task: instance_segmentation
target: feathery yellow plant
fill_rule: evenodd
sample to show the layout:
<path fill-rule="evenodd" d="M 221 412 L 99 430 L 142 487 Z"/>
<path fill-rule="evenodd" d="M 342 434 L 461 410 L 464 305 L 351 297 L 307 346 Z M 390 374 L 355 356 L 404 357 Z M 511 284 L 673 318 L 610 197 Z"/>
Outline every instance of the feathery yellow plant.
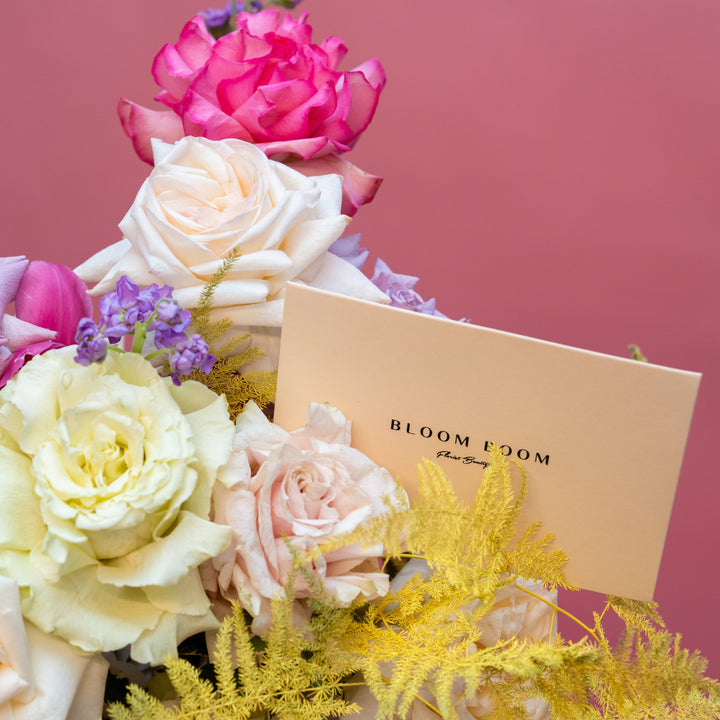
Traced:
<path fill-rule="evenodd" d="M 396 561 L 422 556 L 433 571 L 426 580 L 417 575 L 399 589 L 375 601 L 339 608 L 318 588 L 319 599 L 308 601 L 313 612 L 309 629 L 292 625 L 293 587 L 273 602 L 273 627 L 265 639 L 252 638 L 246 616 L 238 608 L 223 623 L 218 635 L 214 682 L 206 681 L 185 659 L 168 662 L 167 671 L 179 697 L 175 707 L 165 707 L 143 690 L 132 688 L 125 706 L 114 704 L 107 713 L 110 720 L 239 720 L 262 717 L 283 720 L 316 720 L 339 717 L 358 709 L 346 698 L 355 685 L 367 685 L 378 701 L 377 719 L 404 718 L 416 700 L 441 717 L 455 719 L 457 701 L 483 690 L 494 703 L 489 719 L 525 720 L 528 699 L 544 698 L 557 720 L 648 720 L 655 718 L 707 720 L 720 718 L 720 690 L 716 681 L 704 677 L 705 660 L 680 648 L 679 639 L 664 631 L 655 605 L 610 596 L 604 609 L 587 625 L 530 589 L 520 588 L 581 625 L 588 635 L 573 644 L 558 636 L 544 640 L 485 643 L 478 622 L 494 605 L 497 592 L 521 577 L 538 579 L 550 587 L 565 587 L 562 551 L 548 549 L 552 535 L 538 536 L 538 523 L 519 533 L 516 526 L 521 503 L 527 491 L 525 475 L 518 495 L 513 494 L 509 464 L 495 447 L 473 506 L 460 503 L 439 467 L 426 461 L 420 468 L 420 500 L 410 509 L 388 502 L 388 512 L 357 531 L 323 546 L 322 553 L 354 542 L 373 544 L 382 541 Z M 614 649 L 607 640 L 601 621 L 610 609 L 623 619 L 627 628 Z M 296 572 L 300 574 L 307 557 L 296 557 Z"/>
<path fill-rule="evenodd" d="M 274 401 L 277 379 L 277 371 L 257 371 L 242 373 L 240 368 L 265 355 L 261 349 L 251 346 L 251 333 L 230 337 L 226 336 L 232 327 L 232 321 L 226 318 L 215 321 L 212 317 L 214 293 L 231 268 L 237 254 L 232 252 L 224 259 L 223 264 L 204 287 L 197 307 L 191 310 L 193 326 L 203 337 L 216 357 L 216 361 L 210 373 L 206 374 L 196 371 L 187 378 L 200 382 L 218 394 L 225 394 L 233 421 L 251 399 L 262 409 Z"/>

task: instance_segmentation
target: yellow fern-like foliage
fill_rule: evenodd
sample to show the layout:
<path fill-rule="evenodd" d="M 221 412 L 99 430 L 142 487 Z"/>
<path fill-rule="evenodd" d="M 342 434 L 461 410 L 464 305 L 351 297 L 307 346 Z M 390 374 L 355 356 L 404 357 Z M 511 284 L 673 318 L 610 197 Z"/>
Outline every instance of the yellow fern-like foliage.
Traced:
<path fill-rule="evenodd" d="M 439 467 L 427 462 L 420 467 L 420 500 L 411 508 L 389 500 L 387 513 L 355 532 L 326 544 L 323 553 L 350 543 L 384 544 L 397 561 L 422 556 L 433 570 L 426 579 L 417 574 L 401 588 L 375 601 L 339 608 L 318 587 L 309 628 L 297 628 L 292 623 L 293 587 L 273 602 L 273 628 L 262 641 L 252 636 L 246 616 L 238 609 L 224 621 L 218 636 L 214 683 L 205 680 L 189 662 L 178 660 L 168 663 L 168 673 L 179 698 L 171 709 L 134 687 L 125 704 L 109 708 L 110 720 L 233 720 L 264 717 L 291 720 L 318 720 L 342 716 L 358 709 L 346 698 L 358 684 L 367 685 L 377 700 L 377 719 L 405 718 L 413 703 L 421 702 L 440 718 L 457 718 L 456 702 L 482 691 L 492 700 L 491 719 L 525 720 L 528 700 L 545 699 L 557 720 L 648 720 L 656 718 L 707 720 L 720 718 L 720 689 L 715 681 L 704 677 L 705 660 L 680 648 L 679 639 L 665 632 L 655 605 L 612 597 L 588 626 L 530 589 L 524 590 L 581 625 L 588 635 L 579 642 L 570 643 L 559 636 L 542 640 L 485 642 L 477 622 L 492 609 L 498 592 L 520 577 L 540 579 L 547 585 L 564 587 L 562 551 L 548 549 L 551 535 L 538 536 L 538 524 L 519 533 L 516 526 L 521 502 L 527 490 L 524 476 L 519 494 L 512 493 L 511 467 L 495 448 L 473 506 L 460 503 Z M 611 609 L 626 622 L 626 630 L 614 649 L 608 642 L 601 621 Z M 302 573 L 306 557 L 296 557 L 297 573 Z"/>
<path fill-rule="evenodd" d="M 264 355 L 261 350 L 251 345 L 251 333 L 235 336 L 227 336 L 232 327 L 232 323 L 228 318 L 213 319 L 213 296 L 218 286 L 230 270 L 237 254 L 229 254 L 224 260 L 222 265 L 203 289 L 198 306 L 191 311 L 194 330 L 201 334 L 216 357 L 216 361 L 210 373 L 206 374 L 196 371 L 186 378 L 201 382 L 218 394 L 225 394 L 233 421 L 251 399 L 262 409 L 274 401 L 277 379 L 277 370 L 267 371 L 240 372 L 244 366 Z"/>

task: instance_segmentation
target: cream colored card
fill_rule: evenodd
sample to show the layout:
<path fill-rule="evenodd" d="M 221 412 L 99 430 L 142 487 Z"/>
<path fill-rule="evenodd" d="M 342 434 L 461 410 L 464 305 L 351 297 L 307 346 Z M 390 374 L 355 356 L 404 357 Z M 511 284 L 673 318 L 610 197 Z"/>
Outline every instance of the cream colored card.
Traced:
<path fill-rule="evenodd" d="M 303 427 L 307 405 L 312 401 L 329 402 L 351 419 L 353 445 L 400 478 L 412 496 L 419 461 L 425 456 L 440 463 L 462 498 L 471 502 L 480 483 L 489 441 L 502 445 L 505 453 L 524 463 L 530 484 L 522 521 L 542 520 L 544 531 L 552 531 L 569 557 L 567 581 L 582 588 L 644 600 L 652 599 L 700 375 L 582 350 L 453 321 L 430 317 L 291 284 L 286 293 L 275 418 L 287 430 Z"/>

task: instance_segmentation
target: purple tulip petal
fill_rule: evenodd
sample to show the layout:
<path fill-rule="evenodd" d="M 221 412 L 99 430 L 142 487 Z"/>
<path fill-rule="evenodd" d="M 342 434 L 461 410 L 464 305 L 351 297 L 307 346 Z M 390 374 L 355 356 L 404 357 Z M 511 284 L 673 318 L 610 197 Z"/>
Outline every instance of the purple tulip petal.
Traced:
<path fill-rule="evenodd" d="M 0 337 L 0 378 L 3 374 L 12 357 L 12 353 L 5 345 L 7 339 Z"/>
<path fill-rule="evenodd" d="M 24 256 L 0 257 L 0 318 L 5 310 L 6 306 L 14 300 L 20 282 L 29 262 Z"/>
<path fill-rule="evenodd" d="M 22 320 L 47 329 L 57 331 L 56 342 L 61 346 L 74 344 L 77 326 L 80 319 L 92 315 L 92 304 L 84 283 L 67 266 L 41 261 L 32 261 L 26 270 L 19 285 L 15 301 L 16 316 Z"/>
<path fill-rule="evenodd" d="M 56 332 L 45 328 L 37 326 L 8 314 L 0 317 L 0 336 L 6 339 L 6 347 L 13 352 L 23 347 L 45 340 L 52 340 L 56 339 Z"/>

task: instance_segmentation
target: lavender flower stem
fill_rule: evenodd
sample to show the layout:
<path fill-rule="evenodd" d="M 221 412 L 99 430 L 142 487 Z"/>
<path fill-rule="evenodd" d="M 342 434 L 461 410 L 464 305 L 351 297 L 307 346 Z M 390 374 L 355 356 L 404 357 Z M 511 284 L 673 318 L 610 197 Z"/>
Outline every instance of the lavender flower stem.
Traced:
<path fill-rule="evenodd" d="M 142 351 L 146 337 L 147 331 L 147 323 L 137 323 L 134 331 L 131 351 L 135 353 L 142 354 Z"/>

